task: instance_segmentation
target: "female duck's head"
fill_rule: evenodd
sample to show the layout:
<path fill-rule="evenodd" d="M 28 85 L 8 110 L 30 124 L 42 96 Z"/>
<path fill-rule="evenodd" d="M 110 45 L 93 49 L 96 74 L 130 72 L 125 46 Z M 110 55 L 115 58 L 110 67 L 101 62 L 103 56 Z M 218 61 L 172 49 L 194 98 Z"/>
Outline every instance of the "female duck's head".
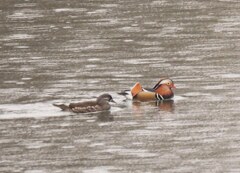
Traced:
<path fill-rule="evenodd" d="M 100 95 L 97 99 L 98 104 L 100 102 L 114 102 L 115 104 L 115 102 L 110 94 L 104 94 Z"/>

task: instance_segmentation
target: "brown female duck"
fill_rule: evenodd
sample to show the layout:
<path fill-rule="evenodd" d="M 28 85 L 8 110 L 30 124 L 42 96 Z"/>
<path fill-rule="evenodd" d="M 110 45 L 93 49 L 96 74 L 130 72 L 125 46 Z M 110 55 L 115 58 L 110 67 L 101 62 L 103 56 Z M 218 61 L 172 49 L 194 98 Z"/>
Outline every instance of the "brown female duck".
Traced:
<path fill-rule="evenodd" d="M 115 102 L 110 94 L 102 94 L 94 101 L 87 101 L 75 103 L 70 103 L 69 105 L 61 104 L 52 104 L 55 106 L 60 108 L 64 111 L 68 111 L 76 113 L 87 113 L 92 112 L 105 111 L 110 109 L 111 108 L 111 104 L 110 106 L 109 102 Z"/>

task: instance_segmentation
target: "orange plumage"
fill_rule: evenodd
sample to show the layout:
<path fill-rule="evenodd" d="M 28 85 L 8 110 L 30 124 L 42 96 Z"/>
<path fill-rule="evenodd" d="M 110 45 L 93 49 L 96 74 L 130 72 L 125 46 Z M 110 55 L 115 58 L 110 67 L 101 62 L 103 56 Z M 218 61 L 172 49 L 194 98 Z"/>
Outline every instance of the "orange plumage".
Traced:
<path fill-rule="evenodd" d="M 138 81 L 133 87 L 132 86 L 131 92 L 133 99 L 141 101 L 162 100 L 167 99 L 168 99 L 172 98 L 174 95 L 172 88 L 176 88 L 172 80 L 170 79 L 162 79 L 151 89 L 144 89 Z"/>

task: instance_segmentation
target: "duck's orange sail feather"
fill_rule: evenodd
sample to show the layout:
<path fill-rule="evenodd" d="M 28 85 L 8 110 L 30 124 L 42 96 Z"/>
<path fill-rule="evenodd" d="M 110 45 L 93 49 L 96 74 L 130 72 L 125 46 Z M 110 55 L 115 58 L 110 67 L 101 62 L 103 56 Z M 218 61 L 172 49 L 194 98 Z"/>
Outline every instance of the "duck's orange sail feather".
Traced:
<path fill-rule="evenodd" d="M 132 97 L 135 97 L 138 93 L 143 91 L 143 89 L 140 83 L 138 82 L 132 87 L 131 91 Z"/>

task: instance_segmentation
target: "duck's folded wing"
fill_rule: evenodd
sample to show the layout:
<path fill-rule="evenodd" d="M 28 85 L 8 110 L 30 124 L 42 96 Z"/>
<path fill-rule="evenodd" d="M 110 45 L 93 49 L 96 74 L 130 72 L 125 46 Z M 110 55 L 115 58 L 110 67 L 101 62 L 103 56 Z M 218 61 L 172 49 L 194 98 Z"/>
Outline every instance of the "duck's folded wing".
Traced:
<path fill-rule="evenodd" d="M 71 108 L 71 109 L 76 107 L 80 108 L 84 108 L 89 106 L 93 106 L 97 104 L 96 103 L 95 101 L 88 101 L 84 102 L 72 103 L 69 104 L 69 108 Z"/>
<path fill-rule="evenodd" d="M 151 92 L 155 92 L 154 89 L 150 88 L 143 88 L 143 91 Z"/>
<path fill-rule="evenodd" d="M 83 107 L 77 107 L 77 106 L 73 108 L 72 109 L 73 112 L 76 113 L 86 113 L 100 111 L 100 107 L 97 105 L 93 106 L 89 106 Z"/>

